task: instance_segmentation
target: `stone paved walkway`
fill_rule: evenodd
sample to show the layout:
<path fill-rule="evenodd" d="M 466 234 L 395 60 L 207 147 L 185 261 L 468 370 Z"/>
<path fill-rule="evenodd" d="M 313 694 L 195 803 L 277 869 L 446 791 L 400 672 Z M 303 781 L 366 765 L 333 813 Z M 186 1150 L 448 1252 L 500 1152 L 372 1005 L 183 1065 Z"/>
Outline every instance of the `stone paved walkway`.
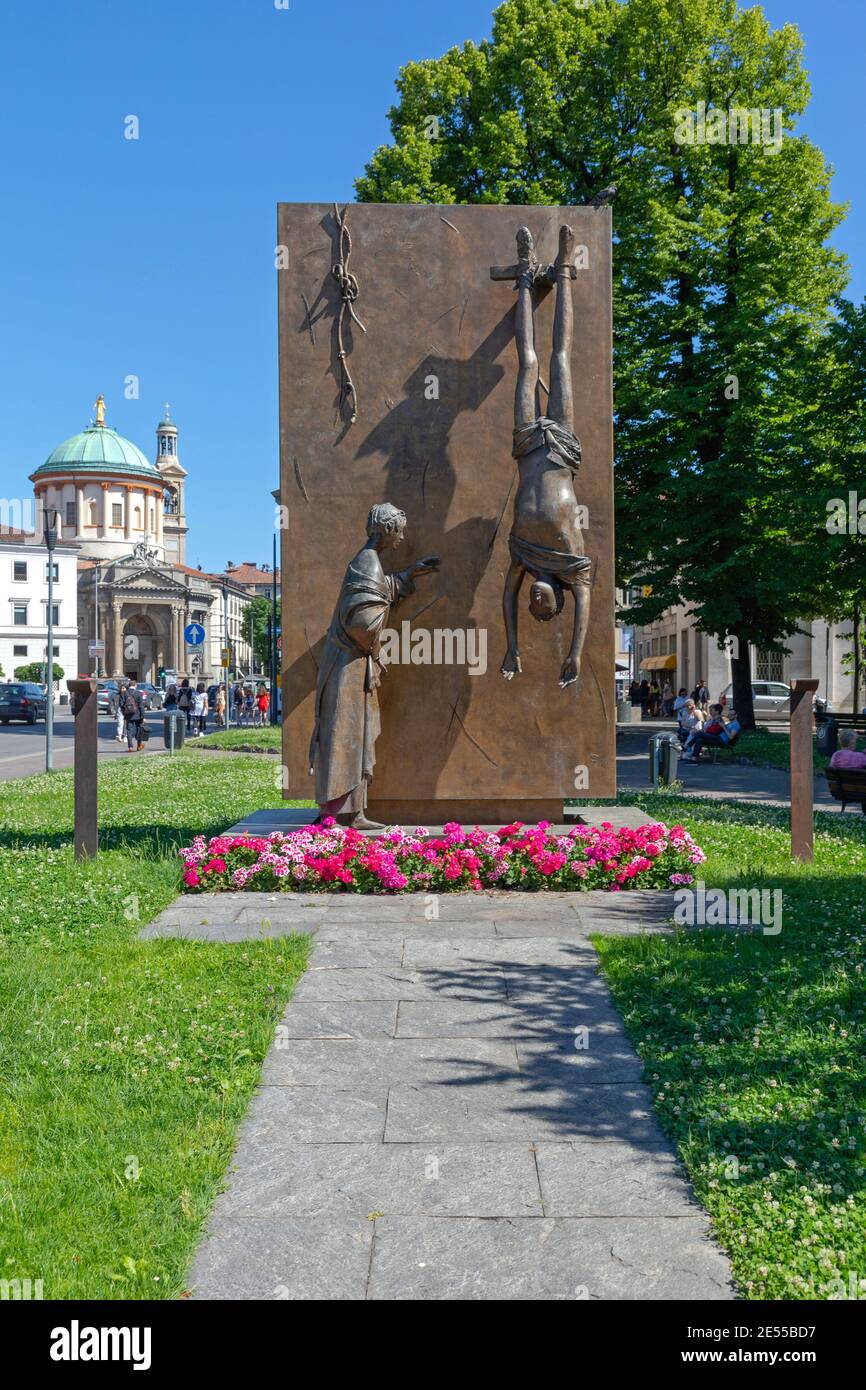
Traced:
<path fill-rule="evenodd" d="M 236 941 L 305 930 L 317 933 L 310 968 L 299 984 L 265 1062 L 262 1082 L 241 1131 L 226 1190 L 217 1201 L 188 1280 L 199 1299 L 571 1300 L 722 1300 L 734 1297 L 729 1268 L 655 1118 L 648 1088 L 602 977 L 588 932 L 666 931 L 670 904 L 654 893 L 461 896 L 439 898 L 439 920 L 428 920 L 422 895 L 383 899 L 245 894 L 180 899 L 142 934 Z"/>

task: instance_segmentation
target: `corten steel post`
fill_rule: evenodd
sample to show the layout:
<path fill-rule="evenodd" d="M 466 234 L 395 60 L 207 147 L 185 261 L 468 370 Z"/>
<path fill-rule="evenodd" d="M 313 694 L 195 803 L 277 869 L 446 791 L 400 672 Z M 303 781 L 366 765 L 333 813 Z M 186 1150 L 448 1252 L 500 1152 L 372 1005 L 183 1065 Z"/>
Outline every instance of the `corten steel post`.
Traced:
<path fill-rule="evenodd" d="M 93 679 L 67 680 L 67 686 L 72 698 L 72 707 L 75 718 L 74 751 L 74 843 L 76 860 L 96 856 L 98 848 L 97 796 L 97 681 Z"/>
<path fill-rule="evenodd" d="M 814 679 L 794 679 L 791 684 L 790 753 L 791 772 L 790 777 L 792 858 L 811 863 L 814 856 L 814 800 L 813 701 L 819 682 Z"/>

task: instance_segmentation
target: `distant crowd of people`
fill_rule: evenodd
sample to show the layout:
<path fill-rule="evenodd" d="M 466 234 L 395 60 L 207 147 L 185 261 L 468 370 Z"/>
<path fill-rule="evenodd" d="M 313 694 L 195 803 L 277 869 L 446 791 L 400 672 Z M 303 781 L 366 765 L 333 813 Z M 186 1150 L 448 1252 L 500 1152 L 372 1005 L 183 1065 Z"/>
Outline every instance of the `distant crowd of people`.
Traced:
<path fill-rule="evenodd" d="M 227 692 L 226 682 L 219 683 L 211 692 L 216 728 L 227 728 L 229 714 L 238 726 L 248 725 L 261 726 L 269 723 L 270 695 L 267 686 L 261 682 L 256 686 L 236 680 Z M 136 680 L 125 677 L 120 683 L 116 709 L 116 742 L 127 741 L 128 752 L 141 751 L 150 735 L 145 719 L 145 702 Z M 187 677 L 178 684 L 170 684 L 166 690 L 163 705 L 165 711 L 178 711 L 186 717 L 186 733 L 188 737 L 200 737 L 206 734 L 211 705 L 208 689 L 202 680 L 193 685 Z"/>
<path fill-rule="evenodd" d="M 735 720 L 725 721 L 727 698 L 723 693 L 716 704 L 710 704 L 709 689 L 701 677 L 690 694 L 683 686 L 676 693 L 668 680 L 661 687 L 656 679 L 650 681 L 645 678 L 641 681 L 633 680 L 629 688 L 629 698 L 633 707 L 640 707 L 642 719 L 674 717 L 677 722 L 680 748 L 683 762 L 697 762 L 706 747 L 728 747 L 740 733 L 740 724 Z"/>
<path fill-rule="evenodd" d="M 641 681 L 633 680 L 629 688 L 629 701 L 633 707 L 640 707 L 642 719 L 677 717 L 686 699 L 691 699 L 697 707 L 705 713 L 708 711 L 710 693 L 704 681 L 701 677 L 689 697 L 684 687 L 676 694 L 668 679 L 661 687 L 657 679 L 648 680 L 644 677 Z M 720 700 L 724 705 L 726 698 L 721 695 Z"/>

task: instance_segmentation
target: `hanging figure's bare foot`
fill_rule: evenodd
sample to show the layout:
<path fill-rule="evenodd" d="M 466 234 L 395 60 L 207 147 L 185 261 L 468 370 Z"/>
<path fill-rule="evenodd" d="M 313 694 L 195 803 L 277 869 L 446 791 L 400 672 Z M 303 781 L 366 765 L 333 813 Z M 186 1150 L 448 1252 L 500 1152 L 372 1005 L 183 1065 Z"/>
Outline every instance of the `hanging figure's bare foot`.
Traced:
<path fill-rule="evenodd" d="M 532 234 L 528 227 L 524 226 L 517 231 L 518 271 L 518 285 L 523 285 L 529 288 L 534 287 L 540 271 Z"/>
<path fill-rule="evenodd" d="M 559 247 L 556 265 L 558 269 L 573 266 L 575 247 L 575 233 L 569 224 L 563 224 L 560 229 L 559 240 Z"/>

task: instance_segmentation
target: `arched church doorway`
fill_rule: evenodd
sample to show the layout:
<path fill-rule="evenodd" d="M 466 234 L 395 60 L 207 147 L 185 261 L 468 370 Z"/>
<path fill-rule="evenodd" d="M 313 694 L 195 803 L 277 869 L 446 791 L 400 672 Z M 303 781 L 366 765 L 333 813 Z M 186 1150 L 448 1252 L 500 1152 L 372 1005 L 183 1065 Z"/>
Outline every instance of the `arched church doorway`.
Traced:
<path fill-rule="evenodd" d="M 153 620 L 143 614 L 136 614 L 126 620 L 123 630 L 123 671 L 126 676 L 141 682 L 155 683 L 157 664 L 157 635 Z"/>

